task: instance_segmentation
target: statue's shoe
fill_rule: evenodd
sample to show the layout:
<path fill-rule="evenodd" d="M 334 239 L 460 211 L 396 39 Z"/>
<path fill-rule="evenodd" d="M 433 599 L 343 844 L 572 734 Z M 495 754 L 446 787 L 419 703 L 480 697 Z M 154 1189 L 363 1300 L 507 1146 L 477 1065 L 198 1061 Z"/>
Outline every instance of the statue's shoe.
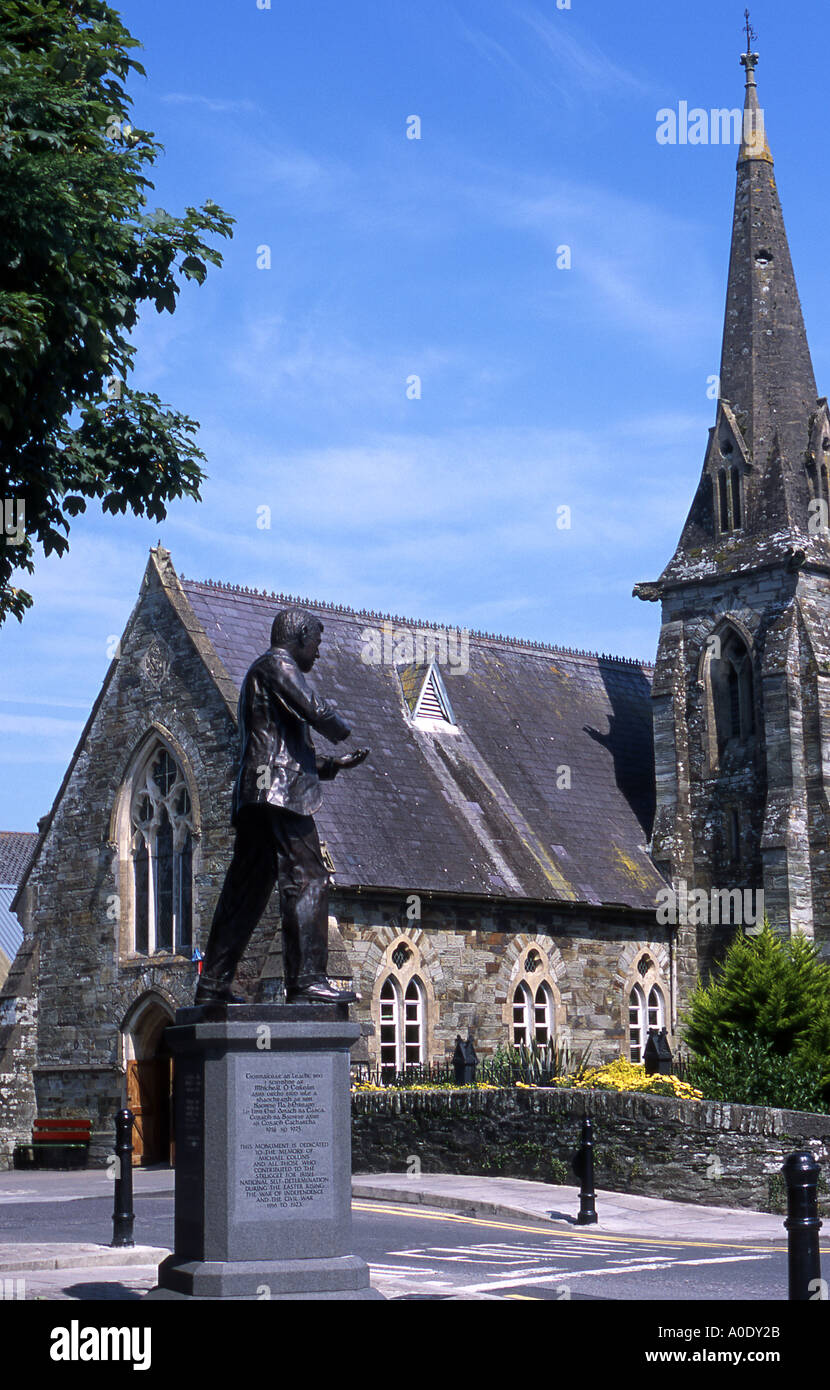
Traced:
<path fill-rule="evenodd" d="M 246 997 L 234 994 L 228 986 L 219 985 L 215 986 L 207 982 L 200 981 L 197 987 L 193 1003 L 197 1005 L 212 1003 L 222 1003 L 240 1005 L 248 1003 Z"/>
<path fill-rule="evenodd" d="M 341 990 L 326 978 L 297 987 L 286 989 L 286 1002 L 290 1004 L 307 1002 L 312 1003 L 328 1003 L 347 1004 L 359 1002 L 361 996 L 352 990 Z"/>

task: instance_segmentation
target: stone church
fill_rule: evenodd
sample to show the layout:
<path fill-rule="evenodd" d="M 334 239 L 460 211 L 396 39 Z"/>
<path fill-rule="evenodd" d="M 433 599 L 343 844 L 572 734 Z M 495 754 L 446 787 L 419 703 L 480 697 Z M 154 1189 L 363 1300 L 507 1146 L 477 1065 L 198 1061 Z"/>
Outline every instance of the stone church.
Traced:
<path fill-rule="evenodd" d="M 110 1150 L 114 1113 L 126 1101 L 136 1113 L 138 1155 L 147 1163 L 169 1157 L 171 1065 L 163 1035 L 177 1008 L 189 1002 L 234 838 L 228 821 L 237 754 L 237 702 L 244 671 L 266 649 L 275 609 L 299 602 L 324 623 L 322 653 L 310 680 L 339 709 L 371 756 L 360 768 L 327 784 L 318 822 L 331 877 L 330 973 L 363 996 L 353 1011 L 365 1026 L 358 1058 L 390 1074 L 411 1064 L 447 1060 L 457 1035 L 471 1036 L 481 1058 L 502 1045 L 561 1038 L 604 1059 L 621 1053 L 640 1061 L 648 1028 L 665 1026 L 676 1046 L 683 1001 L 737 928 L 733 892 L 757 894 L 778 930 L 807 932 L 826 945 L 830 880 L 830 627 L 828 623 L 830 415 L 816 388 L 755 82 L 756 55 L 745 54 L 747 122 L 739 156 L 719 398 L 699 485 L 676 552 L 658 581 L 637 585 L 638 597 L 663 604 L 656 667 L 481 633 L 458 633 L 417 622 L 178 575 L 168 551 L 153 549 L 131 617 L 13 901 L 25 934 L 0 996 L 0 1156 L 29 1140 L 34 1118 L 84 1116 L 93 1122 L 93 1162 Z M 276 897 L 250 944 L 239 979 L 253 1000 L 280 1000 L 282 977 Z M 674 893 L 730 912 L 663 910 Z"/>

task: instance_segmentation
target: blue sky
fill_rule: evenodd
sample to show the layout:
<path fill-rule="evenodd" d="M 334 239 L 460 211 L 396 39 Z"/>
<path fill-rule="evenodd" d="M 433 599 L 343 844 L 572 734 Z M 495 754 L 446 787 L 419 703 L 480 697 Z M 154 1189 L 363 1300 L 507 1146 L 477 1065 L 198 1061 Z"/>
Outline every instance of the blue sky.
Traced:
<path fill-rule="evenodd" d="M 630 597 L 635 581 L 655 578 L 673 553 L 699 474 L 714 407 L 706 386 L 718 369 L 735 177 L 734 145 L 660 146 L 655 138 L 660 108 L 741 106 L 743 4 L 654 5 L 653 0 L 571 0 L 571 7 L 507 0 L 360 0 L 359 4 L 251 0 L 125 1 L 119 9 L 143 48 L 148 80 L 134 80 L 135 118 L 165 145 L 149 203 L 176 212 L 212 197 L 238 219 L 223 268 L 182 294 L 174 317 L 148 309 L 139 326 L 136 383 L 199 420 L 208 476 L 201 503 L 176 503 L 163 525 L 91 511 L 73 523 L 69 556 L 38 563 L 31 614 L 0 629 L 0 828 L 30 829 L 48 809 L 137 595 L 149 548 L 160 538 L 182 572 L 471 628 L 653 659 L 660 611 Z M 820 390 L 830 391 L 826 229 L 830 200 L 821 178 L 828 122 L 820 63 L 830 35 L 830 13 L 823 4 L 755 2 L 760 89 Z M 421 377 L 421 399 L 407 398 L 407 379 Z M 407 139 L 407 119 L 420 117 L 421 139 Z M 571 508 L 571 529 L 556 527 L 559 507 Z M 571 269 L 557 268 L 559 247 L 570 247 Z M 270 270 L 256 268 L 260 247 L 270 248 Z M 271 507 L 271 529 L 256 526 L 263 506 Z"/>

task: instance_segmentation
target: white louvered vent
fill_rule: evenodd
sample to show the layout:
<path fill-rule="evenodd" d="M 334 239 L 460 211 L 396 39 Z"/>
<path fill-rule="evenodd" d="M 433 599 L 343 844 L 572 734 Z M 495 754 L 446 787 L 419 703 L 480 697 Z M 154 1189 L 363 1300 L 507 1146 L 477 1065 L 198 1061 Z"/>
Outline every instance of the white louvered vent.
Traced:
<path fill-rule="evenodd" d="M 431 675 L 424 687 L 418 706 L 418 717 L 441 720 L 446 720 L 446 715 Z"/>
<path fill-rule="evenodd" d="M 448 700 L 443 690 L 440 679 L 437 675 L 434 668 L 430 668 L 414 711 L 416 719 L 453 724 L 453 717 Z"/>

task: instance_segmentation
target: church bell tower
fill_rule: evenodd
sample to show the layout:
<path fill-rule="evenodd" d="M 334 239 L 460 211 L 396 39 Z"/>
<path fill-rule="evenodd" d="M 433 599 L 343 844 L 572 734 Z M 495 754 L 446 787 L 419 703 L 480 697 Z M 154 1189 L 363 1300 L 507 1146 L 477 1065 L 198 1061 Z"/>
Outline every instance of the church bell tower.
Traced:
<path fill-rule="evenodd" d="M 637 585 L 635 596 L 662 603 L 662 622 L 653 688 L 657 804 L 651 855 L 678 895 L 707 896 L 709 910 L 677 924 L 678 985 L 681 999 L 722 952 L 743 919 L 734 907 L 740 890 L 745 904 L 755 898 L 777 931 L 813 935 L 825 948 L 830 939 L 830 547 L 830 412 L 816 385 L 756 82 L 757 53 L 747 51 L 740 60 L 747 71 L 743 133 L 739 155 L 717 411 L 706 449 L 700 481 L 675 554 L 656 583 Z"/>

